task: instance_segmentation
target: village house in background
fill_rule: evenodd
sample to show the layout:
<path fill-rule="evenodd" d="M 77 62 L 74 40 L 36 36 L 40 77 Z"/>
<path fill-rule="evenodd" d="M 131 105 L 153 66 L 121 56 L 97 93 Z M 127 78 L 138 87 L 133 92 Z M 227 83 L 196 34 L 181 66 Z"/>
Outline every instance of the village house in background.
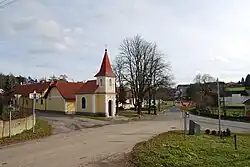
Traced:
<path fill-rule="evenodd" d="M 223 115 L 234 116 L 239 116 L 241 117 L 250 116 L 250 91 L 249 86 L 247 86 L 242 82 L 231 82 L 229 83 L 219 82 L 220 88 L 220 99 L 221 107 L 223 114 Z M 202 84 L 198 83 L 186 85 L 178 85 L 177 88 L 176 99 L 179 95 L 179 91 L 182 94 L 184 99 L 190 99 L 195 102 L 198 106 L 197 110 L 200 106 L 214 108 L 218 107 L 217 88 L 217 83 L 215 82 L 208 82 L 210 83 Z M 214 113 L 218 112 L 216 111 L 210 111 Z"/>
<path fill-rule="evenodd" d="M 11 92 L 15 96 L 14 103 L 21 107 L 30 109 L 33 107 L 33 103 L 31 99 L 29 99 L 29 94 L 35 91 L 41 95 L 40 99 L 36 100 L 35 105 L 35 109 L 48 112 L 52 111 L 61 112 L 68 114 L 80 113 L 85 114 L 90 114 L 105 115 L 106 117 L 115 116 L 116 110 L 116 100 L 115 79 L 115 75 L 112 70 L 107 51 L 105 48 L 105 52 L 99 72 L 95 75 L 96 79 L 94 80 L 89 80 L 86 82 L 73 82 L 61 81 L 38 83 L 32 84 L 20 85 L 16 86 Z"/>
<path fill-rule="evenodd" d="M 174 88 L 168 87 L 170 88 L 159 88 L 156 90 L 155 97 L 155 103 L 156 105 L 163 104 L 163 102 L 172 101 L 176 100 L 175 99 L 176 89 Z M 129 88 L 126 87 L 124 91 L 125 95 L 125 101 L 123 103 L 119 102 L 118 107 L 123 107 L 121 108 L 128 109 L 136 107 L 134 105 L 136 101 L 137 100 L 133 97 L 132 92 Z M 148 94 L 146 94 L 142 103 L 142 107 L 147 107 L 149 104 L 149 99 Z M 153 105 L 153 97 L 151 97 L 151 105 Z M 119 96 L 119 88 L 117 92 Z M 172 103 L 173 105 L 173 102 Z"/>

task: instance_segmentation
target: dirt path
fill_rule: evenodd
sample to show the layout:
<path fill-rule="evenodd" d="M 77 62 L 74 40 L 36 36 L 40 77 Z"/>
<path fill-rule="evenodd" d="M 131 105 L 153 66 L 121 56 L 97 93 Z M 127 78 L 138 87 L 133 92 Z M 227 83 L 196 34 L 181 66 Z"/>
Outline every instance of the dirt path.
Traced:
<path fill-rule="evenodd" d="M 2 164 L 6 167 L 46 167 L 82 167 L 84 166 L 91 167 L 95 166 L 90 162 L 121 153 L 125 153 L 131 151 L 132 148 L 137 142 L 145 140 L 159 133 L 167 131 L 175 127 L 179 128 L 180 124 L 179 121 L 144 121 L 142 122 L 134 122 L 123 124 L 109 125 L 92 129 L 85 129 L 68 133 L 62 133 L 47 138 L 7 147 L 0 149 L 0 167 Z"/>
<path fill-rule="evenodd" d="M 86 128 L 97 127 L 110 124 L 108 121 L 105 121 L 90 119 L 78 116 L 67 116 L 62 114 L 58 114 L 41 112 L 37 112 L 37 117 L 40 119 L 46 120 L 52 125 L 53 129 L 53 134 L 66 133 L 73 131 L 82 129 Z"/>

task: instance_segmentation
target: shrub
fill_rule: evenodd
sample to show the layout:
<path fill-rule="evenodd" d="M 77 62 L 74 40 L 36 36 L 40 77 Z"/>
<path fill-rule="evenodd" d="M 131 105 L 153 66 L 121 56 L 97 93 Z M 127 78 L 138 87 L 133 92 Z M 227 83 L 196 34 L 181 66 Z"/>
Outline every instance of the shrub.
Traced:
<path fill-rule="evenodd" d="M 122 106 L 118 107 L 118 110 L 124 110 L 124 108 L 125 107 Z"/>
<path fill-rule="evenodd" d="M 226 136 L 227 135 L 226 131 L 224 131 L 222 132 L 223 136 Z"/>
<path fill-rule="evenodd" d="M 135 107 L 131 107 L 131 108 L 128 109 L 130 110 L 135 110 Z"/>
<path fill-rule="evenodd" d="M 28 109 L 20 108 L 19 106 L 15 105 L 11 106 L 6 106 L 3 111 L 0 117 L 1 117 L 0 119 L 5 120 L 5 121 L 9 120 L 10 113 L 11 111 L 11 118 L 12 120 L 17 119 L 24 118 L 29 116 L 32 115 L 32 109 Z"/>
<path fill-rule="evenodd" d="M 216 135 L 217 133 L 214 129 L 211 133 L 212 135 Z"/>
<path fill-rule="evenodd" d="M 206 129 L 205 132 L 205 134 L 210 134 L 210 130 L 208 129 Z"/>
<path fill-rule="evenodd" d="M 231 136 L 231 132 L 229 128 L 226 129 L 227 136 Z"/>
<path fill-rule="evenodd" d="M 220 135 L 220 131 L 218 131 L 217 134 Z"/>

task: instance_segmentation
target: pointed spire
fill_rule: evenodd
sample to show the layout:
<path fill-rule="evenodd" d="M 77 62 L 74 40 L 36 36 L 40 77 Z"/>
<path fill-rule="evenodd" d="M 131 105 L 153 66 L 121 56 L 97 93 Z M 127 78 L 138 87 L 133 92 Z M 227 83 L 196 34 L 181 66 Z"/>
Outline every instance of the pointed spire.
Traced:
<path fill-rule="evenodd" d="M 115 77 L 115 74 L 113 73 L 111 65 L 109 59 L 107 51 L 107 49 L 105 49 L 105 51 L 101 66 L 100 70 L 99 71 L 95 76 L 95 77 L 102 76 L 111 77 Z"/>

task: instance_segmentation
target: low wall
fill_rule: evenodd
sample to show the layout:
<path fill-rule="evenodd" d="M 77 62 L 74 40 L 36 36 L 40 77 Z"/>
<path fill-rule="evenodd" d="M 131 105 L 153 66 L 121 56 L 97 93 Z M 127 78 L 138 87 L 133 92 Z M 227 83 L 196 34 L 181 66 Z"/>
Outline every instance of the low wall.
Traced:
<path fill-rule="evenodd" d="M 19 119 L 11 120 L 11 125 L 9 121 L 4 121 L 0 120 L 0 138 L 7 137 L 11 134 L 11 135 L 15 135 L 21 133 L 26 130 L 29 130 L 33 128 L 33 115 L 29 116 L 28 117 Z M 9 129 L 12 129 L 10 131 L 9 133 Z M 10 126 L 12 127 L 10 128 L 8 127 Z"/>

